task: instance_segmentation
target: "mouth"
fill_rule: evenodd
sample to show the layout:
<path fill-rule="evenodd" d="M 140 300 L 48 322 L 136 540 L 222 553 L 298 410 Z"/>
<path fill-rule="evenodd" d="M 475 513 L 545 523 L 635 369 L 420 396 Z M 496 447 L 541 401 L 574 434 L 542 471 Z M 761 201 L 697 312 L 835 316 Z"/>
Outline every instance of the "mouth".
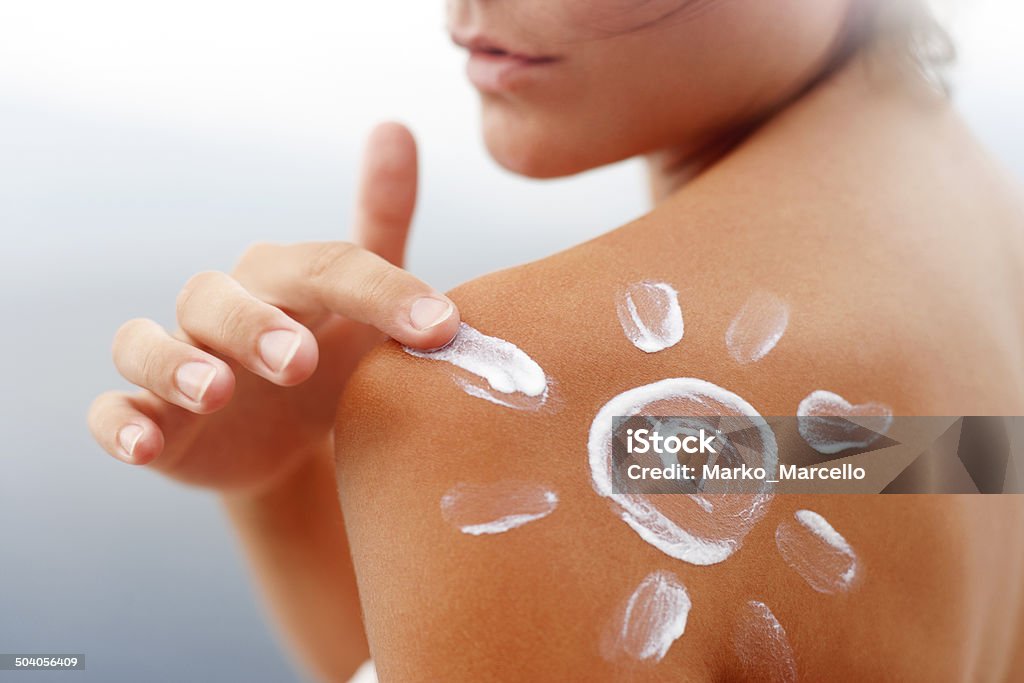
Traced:
<path fill-rule="evenodd" d="M 522 62 L 528 64 L 540 64 L 549 63 L 559 60 L 555 56 L 537 55 L 512 50 L 481 36 L 464 39 L 458 36 L 453 36 L 453 43 L 467 50 L 471 56 L 498 59 L 507 59 Z"/>
<path fill-rule="evenodd" d="M 558 56 L 542 55 L 509 48 L 495 41 L 479 35 L 469 37 L 453 34 L 452 39 L 455 44 L 467 50 L 469 55 L 466 72 L 471 83 L 479 90 L 493 93 L 515 89 L 525 83 L 528 79 L 539 76 L 539 72 L 561 60 Z"/>

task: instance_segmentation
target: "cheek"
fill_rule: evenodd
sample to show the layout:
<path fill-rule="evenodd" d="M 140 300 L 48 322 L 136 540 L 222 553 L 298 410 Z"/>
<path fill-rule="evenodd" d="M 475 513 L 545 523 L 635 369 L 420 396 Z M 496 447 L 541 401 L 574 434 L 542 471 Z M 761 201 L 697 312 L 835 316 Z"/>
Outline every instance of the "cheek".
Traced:
<path fill-rule="evenodd" d="M 630 32 L 651 25 L 675 15 L 706 5 L 717 0 L 566 0 L 562 3 L 563 21 L 574 28 L 577 33 L 588 38 L 596 38 Z"/>

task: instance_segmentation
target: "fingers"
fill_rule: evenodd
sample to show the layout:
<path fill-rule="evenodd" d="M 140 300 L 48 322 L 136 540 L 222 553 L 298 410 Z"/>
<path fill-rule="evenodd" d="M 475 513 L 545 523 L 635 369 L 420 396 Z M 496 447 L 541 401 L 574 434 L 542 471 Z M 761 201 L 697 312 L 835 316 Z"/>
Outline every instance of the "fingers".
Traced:
<path fill-rule="evenodd" d="M 190 278 L 178 298 L 177 311 L 179 325 L 190 337 L 220 354 L 235 360 L 251 371 L 278 385 L 291 386 L 302 382 L 314 373 L 318 359 L 318 349 L 315 337 L 310 331 L 279 309 L 254 297 L 234 279 L 224 273 L 206 272 Z"/>
<path fill-rule="evenodd" d="M 417 150 L 412 134 L 401 124 L 387 123 L 379 125 L 370 135 L 365 152 L 355 220 L 355 245 L 343 242 L 311 243 L 283 246 L 265 244 L 251 247 L 235 272 L 241 282 L 259 296 L 291 312 L 313 318 L 329 312 L 373 326 L 403 344 L 420 349 L 438 348 L 451 341 L 458 329 L 460 315 L 450 299 L 400 268 L 416 199 L 417 185 Z"/>
<path fill-rule="evenodd" d="M 342 242 L 322 242 L 283 246 L 266 244 L 251 248 L 241 268 L 251 280 L 258 281 L 258 290 L 283 308 L 310 315 L 327 311 L 373 326 L 403 344 L 420 349 L 436 348 L 449 342 L 458 330 L 459 314 L 452 301 L 409 273 L 389 263 L 382 257 L 354 245 Z"/>
<path fill-rule="evenodd" d="M 410 131 L 399 123 L 381 123 L 371 132 L 365 148 L 359 190 L 357 195 L 354 231 L 354 243 L 380 256 L 394 265 L 402 266 L 406 242 L 416 201 L 418 176 L 416 143 Z"/>
<path fill-rule="evenodd" d="M 164 448 L 164 436 L 157 424 L 141 410 L 138 397 L 121 392 L 112 392 L 102 394 L 94 400 L 89 412 L 88 421 L 90 430 L 97 442 L 111 455 L 127 463 L 142 465 L 147 464 L 157 457 Z"/>
<path fill-rule="evenodd" d="M 150 391 L 164 400 L 196 413 L 205 414 L 223 407 L 229 400 L 234 388 L 234 375 L 226 363 L 212 355 L 174 338 L 155 322 L 144 319 L 134 319 L 122 325 L 115 335 L 113 346 L 113 360 L 119 372 L 129 381 Z"/>

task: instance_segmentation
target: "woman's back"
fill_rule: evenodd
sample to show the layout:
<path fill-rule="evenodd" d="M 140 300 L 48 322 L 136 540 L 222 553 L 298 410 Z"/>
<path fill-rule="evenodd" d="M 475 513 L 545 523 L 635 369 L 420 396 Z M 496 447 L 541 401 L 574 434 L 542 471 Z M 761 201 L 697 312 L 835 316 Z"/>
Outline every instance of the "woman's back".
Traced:
<path fill-rule="evenodd" d="M 672 377 L 700 378 L 740 396 L 763 415 L 794 415 L 801 400 L 817 389 L 832 391 L 855 403 L 882 402 L 897 415 L 1012 415 L 1024 412 L 1024 212 L 1009 183 L 978 149 L 948 107 L 877 81 L 856 61 L 765 127 L 645 217 L 605 236 L 542 261 L 482 278 L 451 292 L 464 321 L 529 353 L 551 380 L 549 401 L 538 411 L 512 410 L 465 394 L 445 364 L 413 358 L 392 343 L 371 357 L 352 380 L 339 413 L 337 474 L 371 645 L 381 673 L 399 680 L 620 680 L 713 680 L 781 674 L 778 663 L 744 665 L 731 640 L 750 600 L 765 603 L 784 627 L 800 674 L 808 680 L 989 680 L 1024 675 L 1024 662 L 1010 659 L 1024 649 L 1021 573 L 1024 569 L 1024 502 L 1017 496 L 778 496 L 733 557 L 712 566 L 695 566 L 667 556 L 634 533 L 593 489 L 586 447 L 592 420 L 603 404 L 628 389 Z M 692 604 L 684 633 L 657 666 L 602 656 L 602 637 L 640 581 L 658 569 L 674 573 L 685 586 Z M 505 534 L 477 536 L 460 533 L 444 521 L 440 500 L 459 483 L 530 482 L 558 492 L 557 508 L 548 517 Z M 825 517 L 857 553 L 860 577 L 851 591 L 835 595 L 816 592 L 779 557 L 774 530 L 799 509 L 811 509 Z M 641 353 L 623 333 L 615 303 L 625 287 L 640 281 L 663 281 L 677 290 L 686 329 L 680 343 L 657 353 Z M 763 358 L 737 360 L 726 341 L 731 322 L 751 297 L 768 296 L 785 310 L 784 334 Z"/>

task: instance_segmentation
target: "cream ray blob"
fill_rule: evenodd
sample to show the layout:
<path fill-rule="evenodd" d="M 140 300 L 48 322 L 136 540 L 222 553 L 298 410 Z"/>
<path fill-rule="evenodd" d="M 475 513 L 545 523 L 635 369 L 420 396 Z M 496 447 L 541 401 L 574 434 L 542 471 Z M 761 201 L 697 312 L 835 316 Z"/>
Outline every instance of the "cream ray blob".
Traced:
<path fill-rule="evenodd" d="M 549 381 L 541 366 L 517 346 L 500 338 L 488 336 L 463 322 L 453 340 L 442 348 L 430 352 L 404 347 L 405 352 L 415 357 L 446 362 L 466 372 L 469 376 L 456 376 L 455 380 L 467 394 L 510 408 L 526 410 L 539 408 L 547 401 Z"/>
<path fill-rule="evenodd" d="M 758 493 L 728 493 L 727 488 L 698 493 L 651 496 L 620 492 L 612 460 L 613 416 L 690 416 L 687 421 L 693 427 L 699 425 L 715 432 L 728 421 L 728 432 L 719 432 L 721 443 L 729 445 L 719 456 L 722 466 L 738 466 L 744 462 L 753 467 L 764 467 L 770 480 L 776 478 L 778 455 L 775 437 L 769 425 L 749 403 L 732 392 L 704 380 L 693 378 L 671 378 L 629 390 L 608 401 L 595 416 L 589 432 L 588 451 L 593 488 L 600 496 L 608 498 L 622 520 L 644 540 L 671 557 L 696 565 L 710 565 L 724 561 L 738 550 L 748 532 L 762 517 L 772 497 L 770 484 L 763 484 Z"/>
<path fill-rule="evenodd" d="M 459 483 L 445 493 L 440 502 L 442 517 L 450 524 L 466 534 L 475 536 L 499 534 L 546 517 L 556 509 L 559 497 L 553 490 L 541 485 L 519 482 L 498 482 L 486 484 Z"/>
<path fill-rule="evenodd" d="M 859 565 L 857 556 L 850 544 L 823 516 L 811 510 L 801 509 L 794 514 L 793 520 L 784 520 L 777 527 L 775 536 L 777 548 L 785 561 L 816 591 L 824 593 L 834 593 L 850 590 L 858 575 Z"/>
<path fill-rule="evenodd" d="M 677 291 L 668 283 L 653 281 L 642 281 L 630 285 L 620 294 L 616 304 L 617 314 L 624 333 L 637 348 L 648 353 L 654 353 L 673 346 L 681 340 L 684 334 L 684 323 L 682 311 L 679 304 Z"/>
<path fill-rule="evenodd" d="M 733 631 L 733 648 L 747 677 L 752 680 L 776 681 L 780 683 L 794 683 L 797 679 L 797 671 L 794 654 L 785 630 L 770 608 L 763 602 L 751 599 L 744 607 Z"/>
<path fill-rule="evenodd" d="M 893 420 L 892 411 L 888 406 L 875 402 L 854 405 L 836 393 L 817 389 L 800 402 L 797 411 L 799 433 L 806 443 L 822 454 L 834 454 L 852 448 L 865 448 L 888 432 Z"/>
<path fill-rule="evenodd" d="M 674 642 L 684 634 L 692 602 L 685 587 L 672 573 L 665 571 L 656 571 L 644 578 L 625 603 L 617 612 L 601 636 L 601 654 L 606 660 L 613 661 L 625 657 L 643 662 L 657 663 L 663 659 Z"/>
<path fill-rule="evenodd" d="M 787 329 L 789 318 L 789 307 L 782 299 L 771 293 L 760 291 L 752 294 L 735 316 L 727 330 L 725 339 L 727 348 L 733 359 L 742 364 L 753 363 L 763 358 L 777 345 Z"/>

